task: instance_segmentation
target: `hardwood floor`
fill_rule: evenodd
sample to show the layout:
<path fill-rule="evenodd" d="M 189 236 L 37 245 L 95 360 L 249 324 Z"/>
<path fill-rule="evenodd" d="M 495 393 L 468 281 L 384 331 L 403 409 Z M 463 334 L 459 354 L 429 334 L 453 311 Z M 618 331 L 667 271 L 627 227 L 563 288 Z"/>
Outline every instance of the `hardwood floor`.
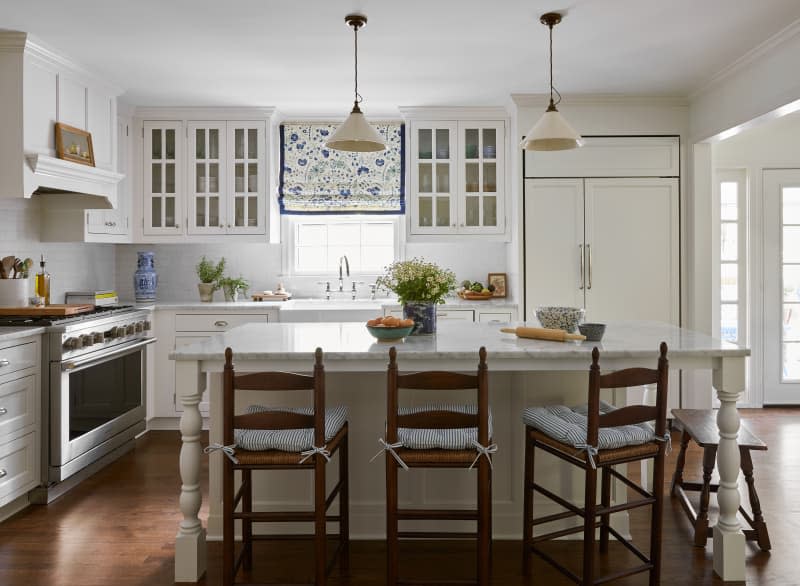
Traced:
<path fill-rule="evenodd" d="M 166 586 L 173 583 L 173 546 L 179 519 L 177 498 L 180 482 L 177 471 L 178 432 L 151 432 L 138 441 L 136 450 L 107 467 L 49 506 L 33 506 L 0 524 L 0 586 Z M 770 553 L 761 552 L 754 543 L 747 542 L 747 584 L 778 586 L 800 585 L 794 542 L 800 523 L 800 409 L 767 409 L 742 411 L 750 429 L 770 445 L 767 452 L 753 452 L 756 482 L 773 547 Z M 668 498 L 665 507 L 663 585 L 723 584 L 712 572 L 711 539 L 706 549 L 693 548 L 690 525 L 676 500 Z M 417 567 L 428 577 L 469 578 L 473 567 L 473 546 L 450 542 L 406 545 L 402 550 L 402 571 L 412 574 Z M 494 550 L 493 584 L 505 586 L 570 583 L 539 560 L 535 561 L 533 578 L 527 583 L 520 574 L 520 542 L 495 541 Z M 384 551 L 382 541 L 357 541 L 352 544 L 351 574 L 348 578 L 333 576 L 333 586 L 378 586 L 384 583 Z M 261 569 L 277 580 L 303 579 L 312 566 L 310 544 L 292 543 L 255 556 Z M 208 576 L 201 584 L 220 584 L 221 544 L 210 543 Z M 686 479 L 700 479 L 701 450 L 694 445 L 687 456 Z M 557 555 L 580 562 L 580 549 L 576 542 L 556 543 Z M 646 541 L 646 511 L 631 516 L 634 537 Z M 677 434 L 673 433 L 675 449 L 667 462 L 667 481 L 671 478 L 678 446 Z M 627 585 L 647 584 L 644 575 L 616 582 Z M 619 563 L 624 554 L 610 556 L 610 564 Z"/>

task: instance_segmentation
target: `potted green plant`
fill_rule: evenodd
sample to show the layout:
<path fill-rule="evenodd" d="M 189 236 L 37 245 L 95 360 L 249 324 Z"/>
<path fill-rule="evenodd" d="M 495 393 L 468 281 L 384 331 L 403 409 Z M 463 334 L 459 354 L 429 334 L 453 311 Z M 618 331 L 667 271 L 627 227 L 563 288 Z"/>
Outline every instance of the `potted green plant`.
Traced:
<path fill-rule="evenodd" d="M 226 261 L 223 256 L 216 264 L 204 255 L 196 266 L 196 272 L 200 281 L 198 288 L 201 302 L 209 302 L 213 301 L 213 294 L 215 290 L 219 288 L 219 282 L 224 273 Z"/>
<path fill-rule="evenodd" d="M 436 305 L 444 302 L 446 296 L 456 287 L 456 277 L 454 272 L 419 258 L 403 261 L 397 261 L 386 267 L 386 274 L 376 279 L 378 285 L 395 293 L 403 307 L 404 318 L 414 320 L 415 324 L 414 334 L 423 334 L 434 333 L 436 329 Z"/>
<path fill-rule="evenodd" d="M 238 299 L 239 294 L 246 294 L 249 287 L 249 282 L 240 276 L 236 278 L 228 277 L 224 277 L 219 280 L 219 285 L 224 294 L 225 300 L 230 302 L 239 300 Z"/>

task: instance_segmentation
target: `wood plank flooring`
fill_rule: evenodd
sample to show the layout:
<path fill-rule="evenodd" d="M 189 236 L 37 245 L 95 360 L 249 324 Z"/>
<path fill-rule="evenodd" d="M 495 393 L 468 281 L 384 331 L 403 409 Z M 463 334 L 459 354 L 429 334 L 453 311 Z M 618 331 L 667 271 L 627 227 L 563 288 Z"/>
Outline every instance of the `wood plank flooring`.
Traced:
<path fill-rule="evenodd" d="M 173 583 L 173 546 L 179 519 L 177 500 L 180 482 L 176 467 L 180 440 L 177 432 L 151 432 L 139 440 L 136 449 L 49 505 L 31 507 L 0 524 L 0 586 L 167 586 Z M 770 553 L 761 552 L 754 543 L 747 542 L 747 584 L 778 586 L 800 585 L 795 545 L 800 523 L 800 409 L 767 409 L 742 412 L 752 430 L 770 445 L 767 452 L 753 452 L 756 482 L 773 547 Z M 712 572 L 711 541 L 705 550 L 692 547 L 691 528 L 677 501 L 668 499 L 665 507 L 663 585 L 723 584 Z M 469 544 L 449 543 L 415 543 L 403 547 L 402 569 L 412 575 L 416 569 L 424 576 L 470 577 L 473 566 L 473 549 Z M 539 560 L 535 561 L 533 578 L 526 582 L 520 574 L 520 542 L 498 541 L 494 544 L 493 583 L 498 586 L 569 583 Z M 354 541 L 350 577 L 333 576 L 333 586 L 378 586 L 384 583 L 384 549 L 381 541 Z M 275 580 L 308 579 L 310 544 L 292 543 L 255 556 L 259 566 Z M 203 585 L 219 585 L 221 548 L 217 542 L 209 544 L 209 569 Z M 701 450 L 693 446 L 687 457 L 686 478 L 699 479 Z M 647 544 L 645 513 L 632 515 L 632 532 Z M 560 542 L 557 554 L 580 561 L 579 542 Z M 626 585 L 647 584 L 644 575 L 617 582 Z M 676 448 L 667 462 L 667 480 L 673 471 Z M 612 565 L 625 556 L 612 556 Z M 674 446 L 679 446 L 674 432 Z"/>

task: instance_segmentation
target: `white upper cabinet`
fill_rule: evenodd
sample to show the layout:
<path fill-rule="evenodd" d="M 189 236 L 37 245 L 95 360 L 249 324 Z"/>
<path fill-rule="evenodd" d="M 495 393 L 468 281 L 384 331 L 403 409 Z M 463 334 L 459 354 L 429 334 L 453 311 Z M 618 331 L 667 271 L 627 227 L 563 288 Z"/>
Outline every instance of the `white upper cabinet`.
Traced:
<path fill-rule="evenodd" d="M 142 124 L 142 239 L 153 237 L 177 237 L 193 239 L 237 235 L 262 235 L 266 234 L 268 177 L 267 150 L 271 111 L 259 110 L 265 119 L 248 120 L 190 119 L 187 114 L 216 113 L 212 110 L 164 111 L 177 114 L 174 120 L 145 120 Z M 146 114 L 163 114 L 157 109 L 148 109 Z M 237 114 L 236 110 L 225 110 L 228 115 Z"/>
<path fill-rule="evenodd" d="M 470 120 L 444 121 L 413 120 L 411 124 L 410 143 L 410 233 L 449 235 L 472 234 L 503 234 L 505 230 L 504 206 L 505 192 L 505 121 Z"/>

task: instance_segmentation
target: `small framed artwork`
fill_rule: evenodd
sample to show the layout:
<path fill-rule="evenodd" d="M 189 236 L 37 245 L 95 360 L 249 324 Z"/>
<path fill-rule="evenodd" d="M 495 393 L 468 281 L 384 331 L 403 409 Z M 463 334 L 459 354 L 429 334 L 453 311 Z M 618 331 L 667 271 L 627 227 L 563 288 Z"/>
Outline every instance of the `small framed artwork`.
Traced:
<path fill-rule="evenodd" d="M 487 280 L 488 285 L 494 285 L 493 297 L 505 298 L 507 294 L 507 278 L 506 273 L 489 273 Z"/>
<path fill-rule="evenodd" d="M 95 165 L 91 135 L 89 132 L 61 123 L 55 123 L 55 130 L 56 153 L 58 158 L 94 167 Z"/>

